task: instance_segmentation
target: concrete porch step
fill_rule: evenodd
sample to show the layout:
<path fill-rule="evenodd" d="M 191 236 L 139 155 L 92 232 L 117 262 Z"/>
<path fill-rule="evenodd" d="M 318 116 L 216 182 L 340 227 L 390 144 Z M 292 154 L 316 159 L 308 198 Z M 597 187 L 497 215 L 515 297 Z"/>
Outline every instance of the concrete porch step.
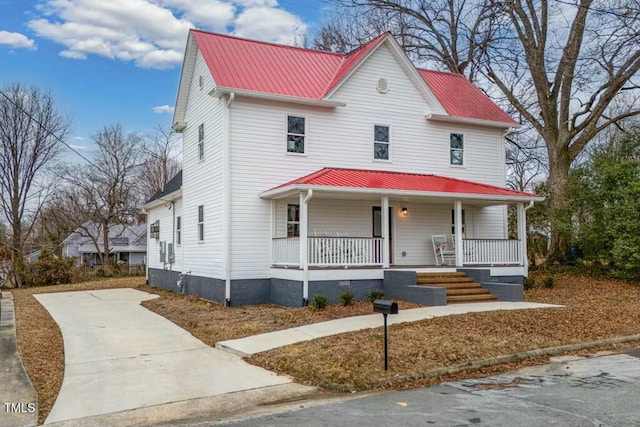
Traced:
<path fill-rule="evenodd" d="M 425 272 L 421 273 L 417 273 L 417 277 L 462 277 L 466 276 L 466 272 Z"/>
<path fill-rule="evenodd" d="M 462 289 L 477 288 L 481 288 L 481 285 L 478 283 L 472 282 L 449 283 L 442 283 L 424 284 L 422 284 L 426 286 L 441 287 L 448 289 Z"/>

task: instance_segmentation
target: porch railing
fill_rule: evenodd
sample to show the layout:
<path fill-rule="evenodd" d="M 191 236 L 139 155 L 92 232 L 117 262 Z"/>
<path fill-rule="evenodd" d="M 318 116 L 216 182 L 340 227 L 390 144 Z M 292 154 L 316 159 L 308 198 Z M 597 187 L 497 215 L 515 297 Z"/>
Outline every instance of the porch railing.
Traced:
<path fill-rule="evenodd" d="M 294 237 L 292 238 L 275 238 L 272 240 L 273 248 L 273 264 L 280 266 L 299 266 L 299 238 Z"/>
<path fill-rule="evenodd" d="M 497 265 L 514 264 L 518 265 L 522 264 L 522 258 L 520 252 L 520 240 L 494 239 L 463 239 L 463 265 Z"/>
<path fill-rule="evenodd" d="M 308 237 L 309 245 L 308 260 L 310 266 L 351 266 L 382 265 L 382 238 L 360 238 L 338 237 Z"/>
<path fill-rule="evenodd" d="M 316 237 L 308 236 L 308 266 L 369 266 L 382 265 L 382 238 L 338 237 Z M 299 237 L 293 238 L 273 238 L 273 264 L 280 266 L 299 266 Z"/>

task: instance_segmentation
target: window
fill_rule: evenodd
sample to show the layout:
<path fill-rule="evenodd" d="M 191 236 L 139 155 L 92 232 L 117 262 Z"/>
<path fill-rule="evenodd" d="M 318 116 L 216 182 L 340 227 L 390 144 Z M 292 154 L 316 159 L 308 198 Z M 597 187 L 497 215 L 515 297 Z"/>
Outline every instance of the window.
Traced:
<path fill-rule="evenodd" d="M 305 139 L 305 118 L 296 116 L 288 116 L 287 143 L 287 152 L 292 153 L 303 154 L 306 152 Z"/>
<path fill-rule="evenodd" d="M 374 159 L 389 160 L 389 152 L 390 134 L 388 126 L 374 125 Z"/>
<path fill-rule="evenodd" d="M 463 165 L 464 138 L 462 134 L 452 133 L 450 136 L 450 165 Z"/>
<path fill-rule="evenodd" d="M 181 244 L 181 217 L 179 216 L 177 217 L 176 218 L 176 244 L 179 245 Z"/>
<path fill-rule="evenodd" d="M 451 209 L 451 234 L 455 236 L 455 209 Z M 464 238 L 465 232 L 465 211 L 463 208 L 462 213 L 462 232 Z"/>
<path fill-rule="evenodd" d="M 298 237 L 300 234 L 300 206 L 297 204 L 288 204 L 287 207 L 287 237 Z"/>
<path fill-rule="evenodd" d="M 200 124 L 198 130 L 198 156 L 199 160 L 204 160 L 204 124 Z"/>
<path fill-rule="evenodd" d="M 198 241 L 204 241 L 204 207 L 205 206 L 202 205 L 198 206 L 198 220 L 197 227 Z"/>

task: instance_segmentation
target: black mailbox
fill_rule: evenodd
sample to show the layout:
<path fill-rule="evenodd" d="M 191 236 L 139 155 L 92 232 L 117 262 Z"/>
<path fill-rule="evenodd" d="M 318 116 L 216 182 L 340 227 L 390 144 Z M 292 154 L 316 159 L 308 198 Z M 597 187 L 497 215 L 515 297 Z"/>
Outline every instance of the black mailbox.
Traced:
<path fill-rule="evenodd" d="M 396 302 L 387 300 L 375 300 L 373 303 L 374 312 L 385 314 L 398 314 L 398 305 Z"/>

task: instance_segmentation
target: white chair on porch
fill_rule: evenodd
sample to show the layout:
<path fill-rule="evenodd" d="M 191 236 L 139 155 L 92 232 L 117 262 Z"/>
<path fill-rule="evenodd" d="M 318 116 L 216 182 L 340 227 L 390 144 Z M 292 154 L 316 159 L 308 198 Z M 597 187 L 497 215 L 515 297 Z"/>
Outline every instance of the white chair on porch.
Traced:
<path fill-rule="evenodd" d="M 442 234 L 432 235 L 432 242 L 436 261 L 436 265 L 455 265 L 455 251 L 447 240 L 446 235 Z"/>

